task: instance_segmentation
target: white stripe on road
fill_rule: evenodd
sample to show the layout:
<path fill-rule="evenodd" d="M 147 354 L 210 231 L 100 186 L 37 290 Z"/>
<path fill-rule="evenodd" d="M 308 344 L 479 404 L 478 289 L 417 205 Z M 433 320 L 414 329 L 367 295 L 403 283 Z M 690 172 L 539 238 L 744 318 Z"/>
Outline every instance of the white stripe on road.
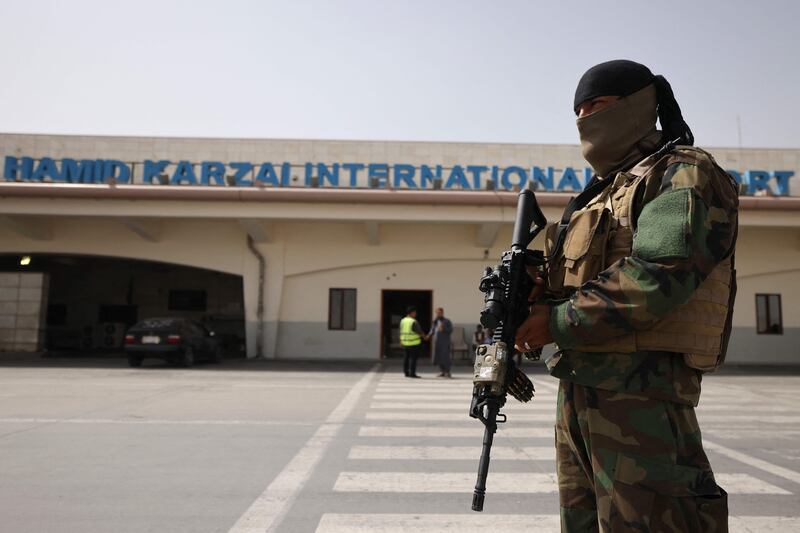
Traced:
<path fill-rule="evenodd" d="M 725 473 L 721 474 L 713 474 L 719 485 L 723 487 L 729 494 L 756 494 L 791 495 L 792 493 L 779 487 L 763 481 L 748 474 L 734 473 Z"/>
<path fill-rule="evenodd" d="M 356 460 L 478 460 L 481 453 L 481 445 L 473 446 L 355 446 L 350 450 L 348 458 Z M 517 460 L 521 461 L 542 460 L 555 461 L 555 446 L 512 448 L 512 447 L 496 446 L 491 449 L 491 460 Z"/>
<path fill-rule="evenodd" d="M 489 531 L 534 531 L 546 533 L 560 531 L 559 515 L 497 515 L 473 513 L 469 514 L 438 515 L 396 514 L 323 514 L 315 533 L 407 533 L 411 530 L 415 533 L 439 533 L 446 531 L 465 533 L 485 533 Z"/>
<path fill-rule="evenodd" d="M 417 398 L 421 395 L 435 395 L 437 399 L 454 401 L 460 398 L 471 398 L 472 394 L 472 387 L 466 390 L 462 389 L 451 389 L 439 390 L 432 388 L 425 388 L 404 390 L 395 388 L 389 389 L 382 389 L 378 388 L 373 399 L 385 401 L 386 400 L 399 400 L 406 401 Z M 555 396 L 548 393 L 537 390 L 535 394 L 536 399 L 546 398 L 550 401 L 555 401 Z M 385 399 L 384 396 L 390 396 Z"/>
<path fill-rule="evenodd" d="M 440 389 L 461 390 L 470 390 L 473 385 L 471 377 L 469 380 L 455 379 L 433 379 L 411 380 L 407 379 L 395 380 L 383 380 L 378 383 L 377 387 L 380 389 L 387 388 L 410 389 L 426 387 L 431 388 L 435 387 Z M 534 377 L 532 381 L 536 390 L 551 394 L 556 392 L 558 388 L 558 384 L 553 384 Z"/>
<path fill-rule="evenodd" d="M 789 439 L 796 440 L 800 435 L 800 429 L 773 429 L 750 427 L 745 428 L 740 424 L 733 425 L 730 427 L 717 427 L 707 423 L 702 432 L 712 434 L 714 438 L 728 439 L 732 440 L 743 439 Z"/>
<path fill-rule="evenodd" d="M 454 390 L 471 390 L 473 386 L 472 381 L 458 380 L 443 380 L 435 382 L 425 380 L 421 382 L 417 380 L 411 381 L 381 381 L 377 386 L 377 390 L 391 389 L 413 390 L 423 388 Z M 540 390 L 547 393 L 555 393 L 559 386 L 533 378 L 534 387 L 538 391 Z"/>
<path fill-rule="evenodd" d="M 376 393 L 405 393 L 422 391 L 426 392 L 447 394 L 464 393 L 471 393 L 473 388 L 471 384 L 461 384 L 457 386 L 452 386 L 436 384 L 422 384 L 418 385 L 378 385 L 376 388 Z"/>
<path fill-rule="evenodd" d="M 800 518 L 794 517 L 768 516 L 730 516 L 729 522 L 730 533 L 783 533 L 800 531 Z"/>
<path fill-rule="evenodd" d="M 359 402 L 361 396 L 375 375 L 378 364 L 354 385 L 315 433 L 231 528 L 228 533 L 263 533 L 275 530 L 308 480 L 329 445 L 341 428 L 345 419 Z"/>
<path fill-rule="evenodd" d="M 467 412 L 469 408 L 471 398 L 467 397 L 461 402 L 456 403 L 442 402 L 433 403 L 397 402 L 383 402 L 379 401 L 371 403 L 369 409 L 383 409 L 417 411 L 449 411 L 454 410 Z M 536 398 L 532 403 L 521 404 L 510 398 L 508 403 L 501 410 L 501 412 L 523 410 L 533 410 L 554 412 L 556 407 L 554 402 L 547 402 L 537 403 Z"/>
<path fill-rule="evenodd" d="M 450 493 L 472 492 L 476 479 L 476 472 L 456 472 L 440 473 L 418 472 L 341 472 L 334 486 L 334 491 L 345 492 Z M 492 493 L 550 493 L 557 492 L 557 483 L 555 474 L 541 473 L 498 473 L 492 472 L 488 481 L 488 490 Z M 791 495 L 790 492 L 749 475 L 736 473 L 715 475 L 719 484 L 730 494 Z"/>
<path fill-rule="evenodd" d="M 312 422 L 288 421 L 289 422 L 277 421 L 243 420 L 181 420 L 159 419 L 95 419 L 73 418 L 0 418 L 0 424 L 6 423 L 15 424 L 19 423 L 50 424 L 110 424 L 133 425 L 189 425 L 250 426 L 303 426 L 316 425 Z"/>
<path fill-rule="evenodd" d="M 698 415 L 699 422 L 702 424 L 706 421 L 719 422 L 723 421 L 738 422 L 750 422 L 754 424 L 764 423 L 765 424 L 796 424 L 800 423 L 800 416 L 794 415 L 757 415 L 749 414 L 743 415 L 714 413 L 715 414 L 704 414 Z"/>
<path fill-rule="evenodd" d="M 334 486 L 334 492 L 386 492 L 409 493 L 472 493 L 476 482 L 476 472 L 463 473 L 385 472 L 341 472 Z M 488 489 L 492 494 L 509 493 L 548 493 L 557 492 L 557 484 L 555 474 L 539 473 L 503 473 L 491 472 L 488 481 Z"/>
<path fill-rule="evenodd" d="M 560 520 L 558 514 L 544 515 L 497 515 L 482 513 L 461 514 L 323 514 L 315 533 L 406 533 L 410 531 L 417 533 L 440 533 L 444 531 L 450 531 L 462 533 L 485 533 L 489 531 L 535 531 L 539 533 L 560 533 Z M 794 517 L 764 516 L 730 516 L 729 521 L 730 533 L 783 533 L 793 531 L 800 531 L 800 518 Z"/>
<path fill-rule="evenodd" d="M 800 473 L 768 462 L 737 451 L 704 439 L 703 443 L 703 447 L 707 450 L 721 454 L 735 460 L 779 477 L 787 479 L 795 483 L 800 484 Z"/>
<path fill-rule="evenodd" d="M 700 418 L 701 426 L 735 424 L 737 428 L 755 429 L 760 424 L 785 424 L 800 423 L 800 416 L 786 416 L 776 415 L 772 416 L 744 415 L 730 415 L 722 413 L 707 414 Z M 420 421 L 444 421 L 469 423 L 470 419 L 453 413 L 443 412 L 428 412 L 424 413 L 412 412 L 393 412 L 382 410 L 373 411 L 366 414 L 366 420 L 397 420 Z M 539 422 L 555 423 L 556 411 L 555 406 L 551 406 L 544 412 L 539 412 L 531 414 L 523 414 L 524 406 L 519 411 L 515 410 L 512 416 L 514 421 Z"/>
<path fill-rule="evenodd" d="M 359 437 L 467 437 L 481 439 L 484 433 L 484 425 L 477 424 L 471 427 L 437 427 L 415 426 L 363 426 L 359 432 Z M 518 427 L 506 428 L 501 425 L 497 432 L 497 437 L 540 438 L 549 438 L 554 439 L 554 429 L 550 427 L 539 428 L 535 427 Z"/>
<path fill-rule="evenodd" d="M 419 401 L 425 401 L 454 400 L 453 395 L 428 394 L 416 393 L 410 393 L 406 394 L 375 394 L 372 399 L 376 401 L 406 401 L 410 400 Z M 466 391 L 462 396 L 468 404 L 472 396 L 471 391 Z"/>
<path fill-rule="evenodd" d="M 425 410 L 434 411 L 465 410 L 465 406 L 469 405 L 469 397 L 463 402 L 452 402 L 452 398 L 442 398 L 443 402 L 431 403 L 416 403 L 408 401 L 416 398 L 407 396 L 400 402 L 376 401 L 370 405 L 370 409 L 394 409 Z M 751 407 L 745 409 L 727 405 L 708 405 L 697 408 L 698 417 L 702 420 L 706 413 L 713 411 L 720 416 L 725 416 L 717 412 L 728 411 L 734 414 L 745 411 L 754 418 L 759 417 L 762 413 L 766 416 L 778 412 L 788 412 L 795 413 L 797 409 L 773 407 L 765 407 L 760 409 Z M 531 409 L 540 410 L 555 410 L 555 401 L 551 398 L 541 399 L 537 397 L 530 403 L 522 404 L 509 397 L 508 402 L 501 410 L 523 410 Z"/>
<path fill-rule="evenodd" d="M 399 412 L 380 412 L 366 412 L 366 420 L 388 420 L 428 422 L 446 422 L 473 423 L 476 421 L 467 416 L 460 416 L 454 413 L 423 413 L 419 414 L 415 413 Z M 548 414 L 543 413 L 539 414 L 519 414 L 515 413 L 513 416 L 513 422 L 542 422 L 555 423 L 556 416 L 555 412 Z"/>

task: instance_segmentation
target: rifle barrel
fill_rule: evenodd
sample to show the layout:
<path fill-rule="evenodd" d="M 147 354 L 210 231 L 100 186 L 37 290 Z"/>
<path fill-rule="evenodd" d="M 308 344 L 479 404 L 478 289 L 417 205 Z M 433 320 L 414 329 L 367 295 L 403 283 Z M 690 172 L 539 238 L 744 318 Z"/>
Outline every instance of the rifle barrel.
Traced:
<path fill-rule="evenodd" d="M 482 452 L 480 459 L 477 480 L 473 495 L 472 508 L 473 511 L 481 512 L 483 509 L 490 458 L 490 454 L 493 443 L 493 438 L 497 428 L 496 423 L 499 406 L 494 402 L 489 402 L 487 406 L 487 412 Z"/>

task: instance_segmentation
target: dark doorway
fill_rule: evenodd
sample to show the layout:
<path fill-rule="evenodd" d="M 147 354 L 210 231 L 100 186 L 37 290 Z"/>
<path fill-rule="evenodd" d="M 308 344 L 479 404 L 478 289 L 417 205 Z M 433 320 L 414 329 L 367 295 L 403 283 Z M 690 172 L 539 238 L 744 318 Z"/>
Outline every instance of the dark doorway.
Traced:
<path fill-rule="evenodd" d="M 413 306 L 417 308 L 417 319 L 425 333 L 430 328 L 432 316 L 432 290 L 382 290 L 382 299 L 381 353 L 383 358 L 394 357 L 403 357 L 403 351 L 399 341 L 399 322 L 405 316 L 408 307 Z"/>

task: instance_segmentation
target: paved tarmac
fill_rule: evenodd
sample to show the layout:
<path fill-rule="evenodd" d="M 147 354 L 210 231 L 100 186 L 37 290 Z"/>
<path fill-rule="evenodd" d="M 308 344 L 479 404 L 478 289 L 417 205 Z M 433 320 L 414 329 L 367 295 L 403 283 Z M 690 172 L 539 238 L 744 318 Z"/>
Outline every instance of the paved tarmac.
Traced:
<path fill-rule="evenodd" d="M 509 423 L 496 436 L 484 514 L 469 511 L 483 429 L 466 414 L 472 388 L 468 366 L 458 367 L 453 380 L 437 379 L 430 366 L 421 366 L 422 380 L 404 379 L 397 363 L 347 362 L 338 363 L 237 361 L 178 370 L 155 362 L 130 370 L 121 359 L 17 359 L 0 359 L 0 532 L 289 532 L 294 533 L 487 531 L 559 531 L 553 444 L 555 381 L 536 367 L 532 372 L 538 395 L 532 405 L 508 404 Z M 800 376 L 797 369 L 753 372 L 749 369 L 726 369 L 722 374 L 706 376 L 699 414 L 706 448 L 719 481 L 730 493 L 731 532 L 800 531 Z"/>

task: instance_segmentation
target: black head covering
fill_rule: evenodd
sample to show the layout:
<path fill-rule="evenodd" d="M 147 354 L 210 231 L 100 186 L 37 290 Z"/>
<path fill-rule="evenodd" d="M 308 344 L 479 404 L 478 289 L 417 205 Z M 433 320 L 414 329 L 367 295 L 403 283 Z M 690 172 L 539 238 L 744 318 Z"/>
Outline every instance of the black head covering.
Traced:
<path fill-rule="evenodd" d="M 653 83 L 657 91 L 658 115 L 666 141 L 677 140 L 680 144 L 691 145 L 695 142 L 693 134 L 683 118 L 678 104 L 668 81 L 662 75 L 653 75 L 648 67 L 630 60 L 613 60 L 596 65 L 585 72 L 579 82 L 575 93 L 573 109 L 576 113 L 579 105 L 587 100 L 600 96 L 613 96 L 626 97 Z"/>
<path fill-rule="evenodd" d="M 629 60 L 613 60 L 596 65 L 584 73 L 577 86 L 574 101 L 574 108 L 576 112 L 580 104 L 590 99 L 601 96 L 628 96 L 638 91 L 653 82 L 654 76 L 646 66 Z"/>

